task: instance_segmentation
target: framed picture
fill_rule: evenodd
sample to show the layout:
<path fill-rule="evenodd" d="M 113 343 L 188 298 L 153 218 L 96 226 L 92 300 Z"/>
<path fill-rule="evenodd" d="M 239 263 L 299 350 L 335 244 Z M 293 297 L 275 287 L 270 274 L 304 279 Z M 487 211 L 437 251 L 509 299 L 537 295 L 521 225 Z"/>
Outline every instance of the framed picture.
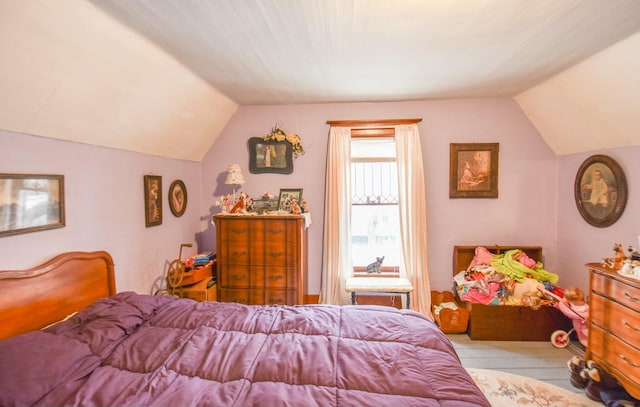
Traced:
<path fill-rule="evenodd" d="M 449 198 L 498 198 L 498 165 L 499 143 L 450 143 L 450 177 Z"/>
<path fill-rule="evenodd" d="M 289 174 L 293 172 L 293 152 L 292 145 L 286 141 L 266 141 L 262 138 L 258 137 L 249 138 L 249 169 L 251 173 L 270 173 Z"/>
<path fill-rule="evenodd" d="M 274 199 L 270 199 L 266 197 L 262 197 L 260 198 L 251 200 L 251 204 L 249 210 L 250 212 L 254 212 L 258 214 L 262 214 L 278 210 L 279 200 Z"/>
<path fill-rule="evenodd" d="M 295 202 L 301 203 L 303 189 L 280 189 L 278 205 L 278 209 L 282 211 L 289 212 L 292 210 L 291 205 L 292 201 L 297 201 Z"/>
<path fill-rule="evenodd" d="M 594 155 L 584 160 L 577 173 L 574 186 L 574 193 L 577 206 L 580 214 L 589 224 L 598 227 L 610 226 L 618 220 L 625 209 L 627 198 L 627 185 L 624 173 L 615 160 L 605 155 Z"/>
<path fill-rule="evenodd" d="M 162 176 L 144 175 L 144 188 L 145 210 L 145 219 L 146 227 L 156 226 L 162 224 Z"/>
<path fill-rule="evenodd" d="M 64 227 L 65 223 L 64 190 L 64 175 L 18 174 L 0 174 L 0 237 L 5 236 Z"/>
<path fill-rule="evenodd" d="M 183 215 L 186 209 L 187 205 L 187 192 L 185 184 L 180 180 L 176 180 L 171 183 L 169 189 L 168 198 L 169 206 L 171 211 L 174 216 L 179 217 Z"/>

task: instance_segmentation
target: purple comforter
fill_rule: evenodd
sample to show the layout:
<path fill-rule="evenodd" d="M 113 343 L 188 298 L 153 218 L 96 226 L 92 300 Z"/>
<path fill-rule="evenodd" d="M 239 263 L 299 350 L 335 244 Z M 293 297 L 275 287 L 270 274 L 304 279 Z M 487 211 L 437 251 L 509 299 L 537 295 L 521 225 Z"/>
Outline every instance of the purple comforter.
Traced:
<path fill-rule="evenodd" d="M 351 306 L 340 307 L 320 305 L 289 307 L 267 306 L 248 306 L 232 303 L 204 303 L 169 297 L 121 293 L 110 298 L 98 301 L 72 318 L 48 328 L 0 341 L 0 406 L 44 405 L 49 406 L 77 405 L 82 406 L 309 406 L 491 406 L 461 365 L 449 341 L 432 322 L 416 312 L 385 307 Z"/>

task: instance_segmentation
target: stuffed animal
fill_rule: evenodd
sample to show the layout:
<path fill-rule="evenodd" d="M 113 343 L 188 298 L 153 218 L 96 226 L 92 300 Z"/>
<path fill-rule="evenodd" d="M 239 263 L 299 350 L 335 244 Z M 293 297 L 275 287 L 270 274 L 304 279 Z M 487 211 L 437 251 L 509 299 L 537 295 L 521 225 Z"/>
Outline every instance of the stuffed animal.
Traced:
<path fill-rule="evenodd" d="M 587 381 L 585 389 L 585 394 L 590 398 L 597 401 L 602 401 L 599 393 L 603 390 L 609 390 L 616 389 L 621 387 L 617 380 L 592 360 L 588 360 L 584 369 L 583 369 L 581 374 Z"/>
<path fill-rule="evenodd" d="M 577 356 L 574 355 L 567 363 L 568 367 L 571 372 L 570 381 L 573 386 L 577 388 L 585 388 L 589 381 L 586 371 L 586 362 Z"/>
<path fill-rule="evenodd" d="M 375 273 L 381 273 L 380 268 L 385 256 L 381 256 L 383 257 L 376 257 L 376 261 L 366 266 L 366 272 L 370 274 Z"/>

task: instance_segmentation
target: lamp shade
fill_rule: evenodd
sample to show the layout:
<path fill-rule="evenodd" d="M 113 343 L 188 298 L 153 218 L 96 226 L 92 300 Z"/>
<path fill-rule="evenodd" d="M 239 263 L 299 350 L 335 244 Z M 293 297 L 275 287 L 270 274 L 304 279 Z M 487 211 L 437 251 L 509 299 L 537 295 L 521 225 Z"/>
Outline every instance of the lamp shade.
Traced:
<path fill-rule="evenodd" d="M 245 183 L 245 180 L 243 176 L 241 168 L 238 164 L 232 164 L 228 166 L 227 173 L 227 178 L 226 176 L 225 184 L 241 185 Z"/>

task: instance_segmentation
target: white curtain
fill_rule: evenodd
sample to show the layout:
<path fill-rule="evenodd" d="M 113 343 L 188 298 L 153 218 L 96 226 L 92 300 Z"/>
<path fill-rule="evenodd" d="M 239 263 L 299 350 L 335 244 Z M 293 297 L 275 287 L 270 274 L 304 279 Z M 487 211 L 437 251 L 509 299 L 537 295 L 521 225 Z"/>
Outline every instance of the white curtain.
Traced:
<path fill-rule="evenodd" d="M 430 284 L 428 275 L 425 188 L 421 146 L 417 124 L 396 126 L 395 130 L 398 170 L 400 225 L 403 261 L 402 275 L 407 277 L 413 285 L 411 308 L 426 315 L 431 316 Z M 353 275 L 350 242 L 350 196 L 351 192 L 350 155 L 351 129 L 344 127 L 332 127 L 330 131 L 326 175 L 323 266 L 320 303 L 340 305 L 350 304 L 350 298 L 343 287 L 347 278 Z"/>
<path fill-rule="evenodd" d="M 423 314 L 431 316 L 431 300 L 428 268 L 427 243 L 427 222 L 424 175 L 421 144 L 417 124 L 395 126 L 395 136 L 397 153 L 400 221 L 400 226 L 403 257 L 406 276 L 413 285 L 411 308 Z"/>
<path fill-rule="evenodd" d="M 350 244 L 350 227 L 351 223 L 350 214 L 351 175 L 350 166 L 350 153 L 351 129 L 346 127 L 331 127 L 329 137 L 326 174 L 323 250 L 323 263 L 321 289 L 319 303 L 339 305 L 350 304 L 350 297 L 345 290 L 345 279 L 353 275 Z"/>

